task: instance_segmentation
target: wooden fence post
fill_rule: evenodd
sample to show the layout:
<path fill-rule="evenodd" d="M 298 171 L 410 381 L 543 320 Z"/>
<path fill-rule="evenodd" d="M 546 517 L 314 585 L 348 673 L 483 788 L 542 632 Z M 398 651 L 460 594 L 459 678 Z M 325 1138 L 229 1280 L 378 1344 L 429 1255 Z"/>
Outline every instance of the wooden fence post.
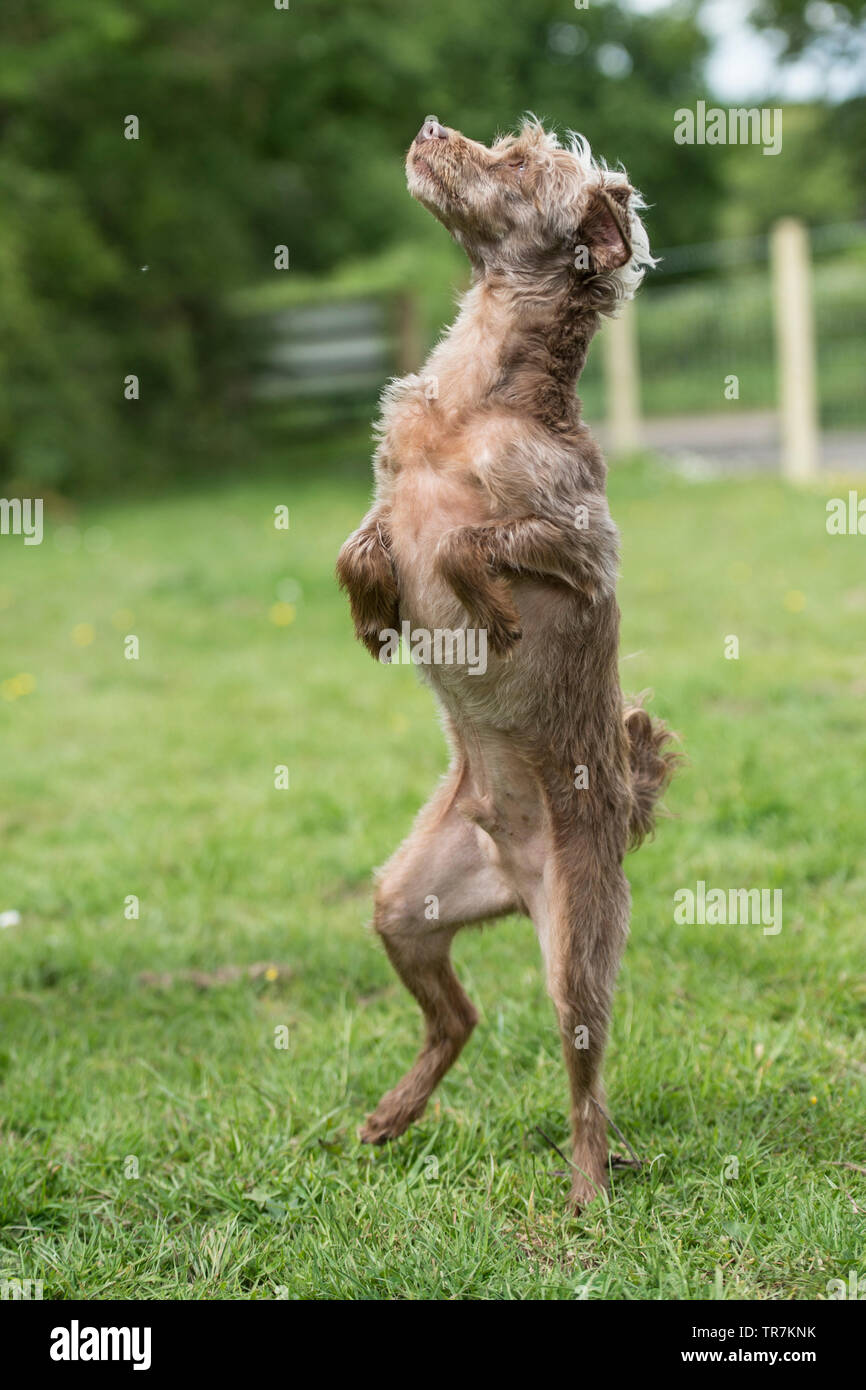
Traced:
<path fill-rule="evenodd" d="M 775 223 L 771 239 L 775 308 L 780 425 L 783 475 L 790 481 L 803 481 L 816 475 L 820 459 L 820 438 L 817 403 L 815 357 L 815 335 L 812 303 L 810 253 L 807 229 L 799 220 L 787 218 Z"/>
<path fill-rule="evenodd" d="M 607 320 L 601 334 L 604 353 L 603 359 L 605 383 L 606 413 L 609 435 L 609 451 L 613 456 L 627 454 L 640 449 L 642 441 L 640 397 L 640 380 L 635 301 L 626 301 L 619 310 L 617 317 Z"/>

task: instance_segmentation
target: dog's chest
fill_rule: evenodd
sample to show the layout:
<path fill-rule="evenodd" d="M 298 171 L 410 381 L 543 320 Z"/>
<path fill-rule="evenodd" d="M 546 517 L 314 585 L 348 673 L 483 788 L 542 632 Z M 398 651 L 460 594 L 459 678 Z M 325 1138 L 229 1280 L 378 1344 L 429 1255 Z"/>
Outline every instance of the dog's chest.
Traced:
<path fill-rule="evenodd" d="M 387 433 L 376 460 L 378 495 L 387 508 L 392 556 L 400 577 L 401 599 L 420 622 L 432 607 L 455 610 L 454 596 L 435 573 L 436 550 L 442 535 L 453 528 L 481 524 L 491 518 L 491 499 L 484 485 L 483 458 L 478 458 L 477 442 L 464 430 L 449 429 L 435 411 L 424 405 L 419 409 L 413 402 L 390 416 Z"/>
<path fill-rule="evenodd" d="M 479 524 L 488 519 L 489 509 L 481 492 L 463 469 L 428 467 L 401 470 L 390 482 L 389 525 L 392 556 L 398 572 L 402 608 L 413 621 L 432 626 L 455 621 L 460 610 L 455 595 L 436 572 L 436 556 L 440 538 L 452 528 Z"/>

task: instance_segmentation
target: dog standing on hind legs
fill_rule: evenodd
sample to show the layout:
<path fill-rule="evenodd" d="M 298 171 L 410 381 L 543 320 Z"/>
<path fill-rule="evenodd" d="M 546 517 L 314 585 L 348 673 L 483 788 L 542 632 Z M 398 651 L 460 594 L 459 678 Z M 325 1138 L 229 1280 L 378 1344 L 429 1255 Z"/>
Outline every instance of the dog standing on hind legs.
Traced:
<path fill-rule="evenodd" d="M 424 1012 L 425 1040 L 414 1065 L 369 1117 L 360 1137 L 376 1144 L 396 1137 L 421 1115 L 434 1088 L 462 1050 L 478 1018 L 450 965 L 450 944 L 459 928 L 517 911 L 532 917 L 557 1015 L 571 1091 L 573 1205 L 587 1204 L 608 1180 L 608 1157 L 601 1072 L 614 984 L 628 929 L 629 893 L 622 858 L 652 827 L 654 805 L 673 770 L 666 727 L 623 699 L 618 680 L 617 534 L 606 505 L 604 460 L 581 417 L 575 385 L 600 318 L 634 293 L 652 259 L 638 212 L 642 204 L 625 176 L 593 161 L 587 142 L 576 136 L 565 149 L 535 121 L 487 148 L 428 116 L 410 148 L 406 163 L 409 192 L 442 222 L 469 257 L 474 277 L 455 321 L 418 374 L 390 383 L 382 399 L 374 506 L 340 550 L 336 573 L 349 598 L 357 636 L 379 658 L 387 631 L 474 628 L 485 634 L 489 659 L 483 670 L 442 662 L 421 667 L 440 704 L 453 754 L 449 772 L 402 845 L 377 876 L 374 922 L 393 966 Z"/>

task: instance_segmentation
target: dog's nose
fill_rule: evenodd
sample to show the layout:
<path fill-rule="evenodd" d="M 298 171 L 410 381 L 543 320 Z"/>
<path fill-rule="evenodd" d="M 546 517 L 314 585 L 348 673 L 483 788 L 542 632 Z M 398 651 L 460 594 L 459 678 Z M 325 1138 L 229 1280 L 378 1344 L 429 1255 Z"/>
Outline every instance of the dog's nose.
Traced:
<path fill-rule="evenodd" d="M 447 138 L 447 131 L 438 121 L 437 117 L 433 115 L 428 115 L 425 119 L 423 124 L 416 138 L 418 143 L 423 143 L 429 140 L 435 139 L 439 139 L 443 140 Z"/>

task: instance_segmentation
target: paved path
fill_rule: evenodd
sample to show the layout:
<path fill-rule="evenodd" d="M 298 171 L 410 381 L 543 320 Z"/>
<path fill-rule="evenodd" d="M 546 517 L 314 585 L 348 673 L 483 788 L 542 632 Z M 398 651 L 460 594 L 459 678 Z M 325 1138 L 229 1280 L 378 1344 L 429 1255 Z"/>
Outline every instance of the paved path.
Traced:
<path fill-rule="evenodd" d="M 780 447 L 777 417 L 773 411 L 763 412 L 726 413 L 680 417 L 652 417 L 644 421 L 644 440 L 650 449 L 670 459 L 687 471 L 778 471 L 780 464 Z M 822 438 L 821 471 L 847 473 L 866 470 L 866 431 L 825 432 Z M 600 423 L 597 432 L 604 448 L 608 431 Z"/>

